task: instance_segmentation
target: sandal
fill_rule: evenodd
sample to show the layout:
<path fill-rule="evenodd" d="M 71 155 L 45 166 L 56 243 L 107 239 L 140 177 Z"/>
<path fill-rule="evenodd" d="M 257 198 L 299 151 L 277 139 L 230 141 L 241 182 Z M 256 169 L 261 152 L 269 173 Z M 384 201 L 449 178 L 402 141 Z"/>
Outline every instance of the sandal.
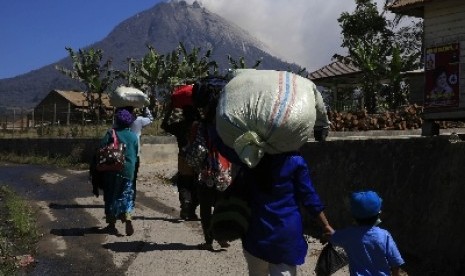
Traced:
<path fill-rule="evenodd" d="M 126 220 L 125 229 L 126 231 L 126 235 L 129 236 L 133 235 L 134 233 L 134 228 L 132 224 L 132 221 L 130 220 Z"/>
<path fill-rule="evenodd" d="M 115 225 L 114 224 L 110 224 L 105 227 L 99 230 L 103 233 L 109 234 L 112 235 L 117 235 L 118 233 L 118 231 Z"/>
<path fill-rule="evenodd" d="M 213 247 L 212 244 L 208 243 L 203 243 L 201 244 L 200 244 L 196 247 L 200 250 L 204 250 L 213 251 Z"/>
<path fill-rule="evenodd" d="M 219 244 L 221 248 L 226 248 L 230 247 L 230 245 L 228 241 L 222 240 L 223 241 L 218 241 L 218 245 Z"/>

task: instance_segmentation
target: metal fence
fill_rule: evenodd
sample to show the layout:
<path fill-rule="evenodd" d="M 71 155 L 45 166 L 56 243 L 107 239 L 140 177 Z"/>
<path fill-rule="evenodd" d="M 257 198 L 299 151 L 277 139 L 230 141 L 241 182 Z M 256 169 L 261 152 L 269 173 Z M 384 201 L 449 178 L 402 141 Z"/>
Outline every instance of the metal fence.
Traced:
<path fill-rule="evenodd" d="M 0 138 L 25 138 L 50 137 L 57 138 L 61 137 L 65 138 L 76 137 L 99 137 L 113 124 L 112 120 L 101 120 L 97 122 L 93 122 L 87 119 L 78 112 L 64 114 L 69 118 L 85 118 L 82 120 L 65 120 L 64 122 L 58 114 L 54 114 L 47 116 L 45 112 L 42 114 L 35 114 L 33 109 L 14 108 L 10 107 L 7 109 L 3 109 L 0 118 Z"/>
<path fill-rule="evenodd" d="M 63 110 L 51 105 L 37 110 L 18 107 L 10 107 L 0 106 L 0 138 L 23 138 L 52 137 L 54 138 L 61 137 L 65 138 L 74 137 L 84 138 L 89 137 L 100 137 L 109 128 L 113 125 L 113 110 L 107 110 L 99 115 L 91 117 L 86 110 L 72 109 L 67 108 Z M 145 131 L 153 135 L 164 135 L 164 131 L 159 127 L 161 118 L 162 110 L 160 107 L 158 112 L 153 112 L 156 118 L 155 122 Z"/>

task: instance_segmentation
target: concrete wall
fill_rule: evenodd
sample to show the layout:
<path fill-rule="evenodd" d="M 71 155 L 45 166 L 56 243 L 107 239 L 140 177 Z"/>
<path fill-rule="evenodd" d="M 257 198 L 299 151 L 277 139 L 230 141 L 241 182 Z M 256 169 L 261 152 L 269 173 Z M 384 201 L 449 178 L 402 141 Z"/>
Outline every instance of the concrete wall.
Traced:
<path fill-rule="evenodd" d="M 348 211 L 348 195 L 353 191 L 360 189 L 374 189 L 383 197 L 382 226 L 392 233 L 405 259 L 418 270 L 409 275 L 462 275 L 465 270 L 464 230 L 465 226 L 465 210 L 463 200 L 465 193 L 465 142 L 450 143 L 446 136 L 428 138 L 424 137 L 395 139 L 341 140 L 319 143 L 309 143 L 302 149 L 311 169 L 311 175 L 317 190 L 327 205 L 326 212 L 331 222 L 337 228 L 347 226 L 353 222 Z"/>
<path fill-rule="evenodd" d="M 301 149 L 311 168 L 311 176 L 318 191 L 327 206 L 326 212 L 332 224 L 337 228 L 343 227 L 352 223 L 348 208 L 348 195 L 353 191 L 360 189 L 374 189 L 383 197 L 382 226 L 391 232 L 408 264 L 412 265 L 411 269 L 420 269 L 415 272 L 411 270 L 409 275 L 460 275 L 465 269 L 465 251 L 463 247 L 465 243 L 465 210 L 463 200 L 465 193 L 465 142 L 450 143 L 447 136 L 423 137 L 417 135 L 390 137 L 373 135 L 369 137 L 330 137 L 328 142 L 309 142 Z M 98 141 L 81 139 L 0 139 L 0 152 L 14 151 L 19 153 L 38 152 L 65 155 L 82 155 L 83 160 L 89 157 Z M 144 137 L 142 162 L 149 163 L 177 157 L 177 148 L 173 137 Z"/>

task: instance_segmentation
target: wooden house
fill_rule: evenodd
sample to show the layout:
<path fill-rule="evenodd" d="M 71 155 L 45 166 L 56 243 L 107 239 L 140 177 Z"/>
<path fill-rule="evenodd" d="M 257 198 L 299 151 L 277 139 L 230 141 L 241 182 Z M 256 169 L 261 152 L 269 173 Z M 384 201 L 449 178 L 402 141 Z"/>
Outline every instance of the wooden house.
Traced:
<path fill-rule="evenodd" d="M 33 119 L 36 125 L 59 124 L 81 123 L 90 120 L 91 116 L 89 114 L 89 104 L 85 96 L 84 92 L 53 90 L 34 108 Z M 109 102 L 108 96 L 105 92 L 102 96 L 103 109 L 105 114 L 110 114 L 113 109 Z M 93 97 L 99 97 L 96 93 Z"/>
<path fill-rule="evenodd" d="M 424 114 L 423 135 L 429 135 L 439 134 L 439 129 L 435 121 L 447 120 L 460 121 L 465 120 L 465 76 L 464 72 L 465 54 L 465 1 L 461 0 L 393 0 L 387 8 L 397 14 L 423 18 L 424 30 L 425 68 L 424 89 L 423 93 L 424 99 Z"/>

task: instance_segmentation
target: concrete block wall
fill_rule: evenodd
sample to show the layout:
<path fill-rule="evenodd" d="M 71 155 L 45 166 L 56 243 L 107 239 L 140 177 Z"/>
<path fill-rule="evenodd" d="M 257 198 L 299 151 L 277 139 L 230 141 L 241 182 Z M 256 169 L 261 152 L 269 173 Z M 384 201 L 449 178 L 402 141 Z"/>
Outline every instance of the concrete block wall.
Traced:
<path fill-rule="evenodd" d="M 463 199 L 465 195 L 465 142 L 450 143 L 447 136 L 397 139 L 339 140 L 319 143 L 315 142 L 306 144 L 302 150 L 311 170 L 311 176 L 317 190 L 327 206 L 326 212 L 332 224 L 337 228 L 350 225 L 353 221 L 349 212 L 348 196 L 351 192 L 362 189 L 372 189 L 377 191 L 383 199 L 382 222 L 381 226 L 390 231 L 407 261 L 417 270 L 411 271 L 410 275 L 462 275 L 465 270 L 465 237 L 463 233 L 465 226 L 465 205 Z"/>

